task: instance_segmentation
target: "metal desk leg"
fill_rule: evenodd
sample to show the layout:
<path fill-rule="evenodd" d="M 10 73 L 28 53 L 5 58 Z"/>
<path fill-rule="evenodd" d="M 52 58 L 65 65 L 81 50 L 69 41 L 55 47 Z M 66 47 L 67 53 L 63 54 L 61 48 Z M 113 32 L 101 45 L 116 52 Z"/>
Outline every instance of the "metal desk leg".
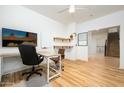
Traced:
<path fill-rule="evenodd" d="M 49 66 L 50 60 L 51 59 L 47 58 L 47 83 L 49 83 Z"/>
<path fill-rule="evenodd" d="M 59 68 L 60 66 L 59 71 L 61 75 L 62 68 L 61 65 L 62 67 L 61 62 L 61 54 L 59 57 Z"/>
<path fill-rule="evenodd" d="M 0 81 L 1 83 L 2 75 L 2 65 L 3 57 L 0 57 Z"/>

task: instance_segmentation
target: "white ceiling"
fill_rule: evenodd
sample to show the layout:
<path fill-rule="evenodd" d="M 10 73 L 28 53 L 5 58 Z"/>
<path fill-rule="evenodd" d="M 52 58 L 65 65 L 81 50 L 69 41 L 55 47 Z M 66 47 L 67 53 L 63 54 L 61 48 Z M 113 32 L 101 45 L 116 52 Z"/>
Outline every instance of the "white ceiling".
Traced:
<path fill-rule="evenodd" d="M 107 15 L 111 13 L 113 13 L 124 9 L 124 5 L 76 5 L 76 8 L 85 8 L 81 10 L 76 10 L 76 12 L 72 14 L 71 14 L 67 11 L 65 11 L 60 13 L 58 12 L 64 9 L 70 7 L 67 5 L 25 5 L 24 7 L 28 8 L 39 13 L 43 15 L 51 18 L 62 23 L 67 23 L 76 22 L 78 23 L 87 21 L 93 19 Z"/>

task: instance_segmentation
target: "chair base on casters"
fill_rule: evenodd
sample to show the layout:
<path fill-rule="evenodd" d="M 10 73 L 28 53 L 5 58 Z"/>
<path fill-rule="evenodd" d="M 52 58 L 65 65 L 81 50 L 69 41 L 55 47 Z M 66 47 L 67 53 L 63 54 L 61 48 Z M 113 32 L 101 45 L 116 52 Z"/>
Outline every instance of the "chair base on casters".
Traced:
<path fill-rule="evenodd" d="M 32 71 L 23 73 L 22 75 L 25 76 L 23 75 L 30 74 L 26 77 L 26 81 L 28 81 L 30 77 L 34 74 L 38 74 L 38 75 L 42 76 L 42 73 L 37 72 L 40 71 L 44 70 L 42 69 L 37 69 L 36 71 L 34 65 L 32 68 Z"/>

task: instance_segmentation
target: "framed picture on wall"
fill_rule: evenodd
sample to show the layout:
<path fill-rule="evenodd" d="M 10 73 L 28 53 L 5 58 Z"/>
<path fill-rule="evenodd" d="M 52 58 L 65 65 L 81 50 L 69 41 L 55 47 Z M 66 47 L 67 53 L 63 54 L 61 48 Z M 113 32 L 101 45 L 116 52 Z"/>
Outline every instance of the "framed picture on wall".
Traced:
<path fill-rule="evenodd" d="M 86 32 L 82 33 L 79 33 L 78 36 L 78 46 L 87 46 L 88 44 L 88 33 Z"/>

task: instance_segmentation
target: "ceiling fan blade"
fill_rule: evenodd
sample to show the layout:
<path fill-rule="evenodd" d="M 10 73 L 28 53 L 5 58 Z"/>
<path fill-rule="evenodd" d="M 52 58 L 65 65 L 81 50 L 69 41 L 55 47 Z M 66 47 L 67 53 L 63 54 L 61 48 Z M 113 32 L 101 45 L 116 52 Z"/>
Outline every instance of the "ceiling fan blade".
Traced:
<path fill-rule="evenodd" d="M 68 11 L 69 11 L 70 7 L 66 8 L 57 12 L 58 13 L 62 13 Z M 82 10 L 89 9 L 87 7 L 77 8 L 79 7 L 74 7 L 76 11 L 77 10 Z"/>
<path fill-rule="evenodd" d="M 75 9 L 80 10 L 84 10 L 89 8 L 78 8 L 78 7 Z"/>
<path fill-rule="evenodd" d="M 56 13 L 61 13 L 69 10 L 67 9 L 69 8 L 65 8 L 65 9 L 59 11 Z"/>

